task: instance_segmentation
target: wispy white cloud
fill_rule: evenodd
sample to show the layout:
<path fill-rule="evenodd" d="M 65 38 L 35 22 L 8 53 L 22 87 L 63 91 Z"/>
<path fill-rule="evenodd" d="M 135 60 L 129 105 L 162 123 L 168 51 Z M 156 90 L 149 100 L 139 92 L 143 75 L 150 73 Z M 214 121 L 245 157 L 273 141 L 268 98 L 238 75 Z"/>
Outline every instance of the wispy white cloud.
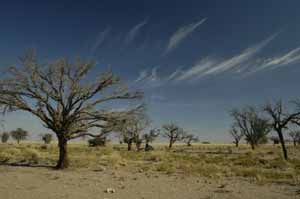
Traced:
<path fill-rule="evenodd" d="M 239 54 L 220 63 L 216 65 L 210 69 L 204 72 L 204 75 L 218 74 L 224 72 L 229 71 L 235 68 L 236 72 L 238 69 L 238 68 L 242 67 L 249 61 L 268 44 L 278 35 L 278 33 L 273 35 L 259 43 L 253 46 L 248 48 Z"/>
<path fill-rule="evenodd" d="M 136 82 L 140 82 L 144 80 L 148 77 L 148 71 L 146 70 L 144 70 L 140 72 L 138 78 L 134 81 Z"/>
<path fill-rule="evenodd" d="M 177 69 L 169 75 L 166 79 L 167 81 L 171 81 L 176 79 L 180 77 L 180 76 L 184 74 L 184 71 L 181 69 L 179 68 Z"/>
<path fill-rule="evenodd" d="M 158 73 L 158 68 L 160 67 L 154 67 L 150 70 L 145 70 L 141 71 L 137 79 L 134 81 L 136 86 L 141 87 L 145 89 L 150 88 L 154 88 L 162 86 L 164 84 L 165 80 L 160 77 Z"/>
<path fill-rule="evenodd" d="M 283 55 L 267 59 L 260 58 L 258 55 L 268 44 L 276 38 L 279 33 L 277 33 L 264 40 L 247 48 L 238 54 L 228 59 L 221 59 L 217 57 L 207 57 L 197 62 L 189 68 L 185 70 L 178 68 L 174 71 L 172 71 L 169 75 L 165 76 L 158 74 L 158 67 L 151 68 L 149 72 L 141 72 L 139 77 L 136 81 L 143 81 L 147 88 L 154 88 L 166 85 L 173 82 L 197 80 L 206 76 L 219 75 L 224 73 L 229 74 L 235 75 L 239 75 L 239 77 L 245 77 L 265 68 L 269 68 L 273 69 L 278 67 L 285 66 L 291 64 L 300 62 L 300 47 L 292 50 Z"/>
<path fill-rule="evenodd" d="M 96 39 L 96 40 L 93 45 L 91 49 L 92 53 L 94 53 L 105 41 L 105 40 L 109 34 L 111 30 L 110 26 L 109 28 L 108 26 L 106 29 L 100 32 L 99 33 Z"/>
<path fill-rule="evenodd" d="M 299 47 L 295 49 L 294 49 L 283 55 L 271 58 L 264 60 L 264 61 L 260 66 L 256 68 L 255 72 L 257 72 L 266 69 L 274 69 L 280 67 L 285 66 L 296 63 L 300 62 L 300 47 Z"/>
<path fill-rule="evenodd" d="M 190 24 L 179 28 L 170 38 L 166 48 L 165 51 L 166 54 L 175 48 L 188 36 L 193 32 L 202 24 L 206 21 L 206 18 L 203 19 L 195 23 Z"/>
<path fill-rule="evenodd" d="M 205 58 L 198 62 L 192 67 L 184 72 L 181 72 L 183 73 L 174 80 L 178 81 L 187 80 L 189 79 L 196 78 L 200 76 L 206 71 L 208 70 L 216 64 L 216 60 L 214 60 L 210 58 Z"/>
<path fill-rule="evenodd" d="M 125 44 L 130 44 L 137 36 L 143 27 L 147 24 L 147 20 L 145 20 L 141 22 L 134 26 L 127 34 L 125 40 Z"/>

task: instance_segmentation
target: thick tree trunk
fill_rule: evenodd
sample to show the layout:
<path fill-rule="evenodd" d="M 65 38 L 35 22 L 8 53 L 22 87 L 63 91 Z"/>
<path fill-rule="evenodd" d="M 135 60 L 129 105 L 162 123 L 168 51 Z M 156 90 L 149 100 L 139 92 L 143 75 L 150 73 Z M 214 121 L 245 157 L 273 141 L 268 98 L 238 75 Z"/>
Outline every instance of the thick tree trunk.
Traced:
<path fill-rule="evenodd" d="M 59 157 L 56 167 L 58 169 L 63 169 L 68 168 L 69 164 L 69 162 L 67 150 L 67 139 L 63 138 L 58 138 L 59 155 Z"/>
<path fill-rule="evenodd" d="M 279 138 L 281 144 L 284 157 L 285 160 L 289 159 L 288 158 L 287 150 L 286 150 L 284 138 L 281 130 L 277 130 L 277 131 Z"/>
<path fill-rule="evenodd" d="M 255 150 L 255 144 L 251 143 L 250 143 L 252 151 L 253 150 Z"/>
<path fill-rule="evenodd" d="M 295 138 L 293 141 L 294 147 L 296 147 L 297 143 Z"/>

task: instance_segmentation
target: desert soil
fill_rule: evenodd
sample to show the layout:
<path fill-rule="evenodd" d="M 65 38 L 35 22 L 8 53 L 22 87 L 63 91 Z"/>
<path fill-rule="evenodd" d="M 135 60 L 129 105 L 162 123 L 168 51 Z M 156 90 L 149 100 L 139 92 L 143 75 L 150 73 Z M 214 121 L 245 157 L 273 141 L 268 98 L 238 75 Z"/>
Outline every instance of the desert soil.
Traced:
<path fill-rule="evenodd" d="M 156 173 L 132 173 L 99 169 L 100 170 L 89 170 L 69 169 L 65 171 L 58 171 L 48 168 L 18 167 L 0 166 L 0 199 L 98 199 L 194 199 L 214 199 L 212 198 L 231 199 L 239 198 L 248 199 L 269 199 L 300 198 L 300 187 L 294 185 L 269 183 L 265 184 L 261 184 L 247 179 L 233 178 L 214 179 L 199 177 L 188 177 L 180 174 L 174 175 L 167 175 Z M 108 188 L 114 189 L 115 193 L 105 193 Z"/>

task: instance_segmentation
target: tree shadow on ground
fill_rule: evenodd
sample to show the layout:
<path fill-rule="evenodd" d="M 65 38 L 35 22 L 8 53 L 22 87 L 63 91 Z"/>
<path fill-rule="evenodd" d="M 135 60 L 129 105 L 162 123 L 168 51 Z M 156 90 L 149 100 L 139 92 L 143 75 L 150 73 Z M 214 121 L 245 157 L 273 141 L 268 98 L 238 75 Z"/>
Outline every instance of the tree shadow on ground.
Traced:
<path fill-rule="evenodd" d="M 10 163 L 4 162 L 5 163 L 1 162 L 0 161 L 0 166 L 4 166 L 19 167 L 27 167 L 40 168 L 44 168 L 55 169 L 55 166 L 48 165 L 44 164 L 39 164 L 24 162 L 26 163 L 22 162 L 14 162 Z"/>

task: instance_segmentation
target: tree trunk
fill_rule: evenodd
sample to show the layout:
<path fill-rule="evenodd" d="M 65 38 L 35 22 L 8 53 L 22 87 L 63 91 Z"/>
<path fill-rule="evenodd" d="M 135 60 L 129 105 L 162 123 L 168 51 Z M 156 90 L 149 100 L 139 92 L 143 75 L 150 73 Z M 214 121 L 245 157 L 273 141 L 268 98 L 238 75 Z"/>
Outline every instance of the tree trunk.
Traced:
<path fill-rule="evenodd" d="M 190 142 L 188 142 L 187 145 L 188 147 L 192 146 Z"/>
<path fill-rule="evenodd" d="M 20 140 L 18 138 L 17 140 L 17 144 L 20 144 Z"/>
<path fill-rule="evenodd" d="M 128 151 L 131 151 L 132 149 L 132 142 L 130 141 L 127 143 L 128 147 Z"/>
<path fill-rule="evenodd" d="M 296 147 L 297 143 L 295 138 L 293 141 L 294 147 Z"/>
<path fill-rule="evenodd" d="M 255 145 L 256 144 L 250 143 L 252 150 L 255 150 Z"/>
<path fill-rule="evenodd" d="M 171 149 L 173 144 L 173 139 L 171 137 L 169 144 L 169 149 Z"/>
<path fill-rule="evenodd" d="M 238 147 L 239 146 L 239 142 L 237 141 L 235 141 L 235 146 Z"/>
<path fill-rule="evenodd" d="M 287 150 L 286 150 L 284 138 L 281 130 L 277 130 L 277 131 L 279 138 L 281 144 L 284 157 L 285 160 L 289 159 L 288 158 Z"/>
<path fill-rule="evenodd" d="M 58 137 L 59 156 L 59 159 L 56 166 L 57 169 L 63 169 L 68 168 L 69 164 L 69 162 L 67 150 L 67 139 Z"/>
<path fill-rule="evenodd" d="M 136 143 L 136 150 L 139 151 L 141 150 L 141 143 Z"/>

